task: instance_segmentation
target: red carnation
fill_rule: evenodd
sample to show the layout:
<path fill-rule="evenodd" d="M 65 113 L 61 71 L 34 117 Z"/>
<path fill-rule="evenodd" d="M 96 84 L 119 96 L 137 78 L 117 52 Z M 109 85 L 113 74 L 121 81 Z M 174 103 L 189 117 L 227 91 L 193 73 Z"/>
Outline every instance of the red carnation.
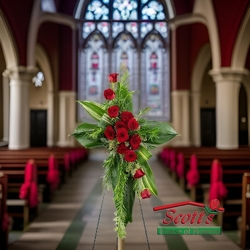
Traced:
<path fill-rule="evenodd" d="M 121 114 L 122 121 L 127 122 L 132 118 L 134 117 L 132 113 L 128 111 L 123 111 Z"/>
<path fill-rule="evenodd" d="M 111 75 L 110 73 L 108 77 L 109 81 L 109 82 L 113 83 L 117 82 L 117 76 L 120 74 L 116 73 L 111 73 Z"/>
<path fill-rule="evenodd" d="M 151 194 L 149 190 L 148 189 L 144 189 L 141 193 L 142 200 L 143 199 L 150 198 Z"/>
<path fill-rule="evenodd" d="M 143 170 L 141 169 L 137 169 L 133 177 L 134 179 L 138 179 L 144 176 L 145 174 Z"/>
<path fill-rule="evenodd" d="M 108 126 L 107 126 L 104 132 L 105 137 L 109 140 L 111 140 L 115 139 L 115 131 L 111 125 L 110 125 Z"/>
<path fill-rule="evenodd" d="M 125 154 L 125 158 L 124 156 L 125 161 L 130 162 L 134 162 L 137 158 L 137 157 L 136 153 L 132 150 L 128 150 Z"/>
<path fill-rule="evenodd" d="M 108 115 L 112 118 L 114 118 L 118 116 L 119 112 L 119 106 L 115 105 L 116 106 L 112 106 L 108 108 Z"/>
<path fill-rule="evenodd" d="M 139 124 L 135 118 L 131 118 L 128 122 L 128 127 L 130 130 L 134 130 L 138 129 L 139 125 Z"/>
<path fill-rule="evenodd" d="M 126 142 L 124 141 L 128 140 L 129 136 L 127 129 L 123 128 L 121 128 L 117 130 L 117 141 L 120 142 Z"/>
<path fill-rule="evenodd" d="M 115 124 L 116 129 L 125 128 L 127 128 L 126 124 L 124 123 L 126 122 L 121 121 L 117 121 Z"/>
<path fill-rule="evenodd" d="M 138 134 L 134 134 L 136 135 L 131 136 L 129 140 L 131 146 L 133 150 L 135 150 L 139 148 L 141 141 L 140 136 Z"/>
<path fill-rule="evenodd" d="M 105 99 L 109 100 L 113 100 L 115 97 L 115 92 L 111 89 L 107 89 L 105 90 L 104 91 L 104 95 Z"/>
<path fill-rule="evenodd" d="M 126 144 L 123 143 L 119 144 L 119 145 L 117 149 L 117 152 L 120 154 L 125 154 L 128 150 L 128 148 L 124 145 Z"/>

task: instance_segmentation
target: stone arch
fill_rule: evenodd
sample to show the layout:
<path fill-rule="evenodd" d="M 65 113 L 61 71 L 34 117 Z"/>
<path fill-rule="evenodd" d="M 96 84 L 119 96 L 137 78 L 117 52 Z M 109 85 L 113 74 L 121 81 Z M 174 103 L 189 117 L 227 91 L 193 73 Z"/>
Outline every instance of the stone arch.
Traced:
<path fill-rule="evenodd" d="M 6 64 L 6 68 L 9 69 L 17 68 L 19 60 L 16 46 L 12 35 L 9 27 L 3 14 L 1 10 L 0 11 L 0 42 L 2 46 L 3 52 L 5 58 Z"/>
<path fill-rule="evenodd" d="M 246 71 L 245 67 L 246 57 L 250 48 L 250 31 L 249 33 L 250 27 L 250 8 L 248 8 L 248 10 L 242 23 L 238 33 L 233 51 L 232 55 L 232 59 L 231 66 L 234 69 L 239 71 L 243 73 L 248 73 L 248 75 L 243 78 L 242 83 L 246 91 L 247 97 L 248 107 L 250 107 L 250 78 L 249 71 Z M 250 123 L 248 120 L 248 143 L 250 146 Z M 250 119 L 250 109 L 248 109 L 248 119 Z"/>
<path fill-rule="evenodd" d="M 0 9 L 0 43 L 5 63 L 5 67 L 2 78 L 2 86 L 0 86 L 1 88 L 3 85 L 3 91 L 2 95 L 3 99 L 3 120 L 3 140 L 6 142 L 10 141 L 9 140 L 9 119 L 10 103 L 9 94 L 10 90 L 8 82 L 9 82 L 8 75 L 9 77 L 9 71 L 18 68 L 19 60 L 17 51 L 18 51 L 13 37 L 10 28 L 2 11 Z"/>
<path fill-rule="evenodd" d="M 200 129 L 200 95 L 202 80 L 207 66 L 211 59 L 211 49 L 209 44 L 205 44 L 200 50 L 196 60 L 194 66 L 191 77 L 191 112 L 193 119 L 191 119 L 191 124 L 192 132 L 191 130 L 192 138 L 192 144 L 195 146 L 200 146 L 201 144 Z"/>
<path fill-rule="evenodd" d="M 235 45 L 233 51 L 232 58 L 232 62 L 231 64 L 232 68 L 237 69 L 244 69 L 247 53 L 250 46 L 250 31 L 249 33 L 250 27 L 250 8 L 249 8 L 244 19 L 242 23 L 236 39 Z"/>
<path fill-rule="evenodd" d="M 53 146 L 54 144 L 54 88 L 52 72 L 50 62 L 45 50 L 41 46 L 37 44 L 36 47 L 36 51 L 35 56 L 36 54 L 36 60 L 46 78 L 47 88 L 47 97 L 48 101 L 47 114 L 47 146 Z"/>

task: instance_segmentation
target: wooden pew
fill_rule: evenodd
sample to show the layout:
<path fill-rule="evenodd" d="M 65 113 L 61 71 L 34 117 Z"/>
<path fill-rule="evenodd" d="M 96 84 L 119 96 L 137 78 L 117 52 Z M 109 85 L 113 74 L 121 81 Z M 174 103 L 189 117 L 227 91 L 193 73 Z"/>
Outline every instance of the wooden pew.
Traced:
<path fill-rule="evenodd" d="M 244 173 L 242 181 L 242 215 L 241 234 L 241 245 L 242 249 L 249 249 L 250 247 L 250 212 L 249 214 L 250 208 L 250 172 L 246 173 Z"/>
<path fill-rule="evenodd" d="M 15 178 L 15 176 L 19 176 L 23 174 L 23 172 L 26 162 L 30 159 L 35 159 L 38 168 L 39 184 L 46 184 L 46 178 L 48 170 L 48 159 L 51 154 L 53 154 L 57 160 L 59 164 L 59 168 L 61 177 L 61 181 L 64 182 L 69 175 L 65 170 L 64 159 L 66 153 L 71 153 L 72 151 L 79 150 L 85 153 L 82 155 L 82 159 L 76 159 L 79 163 L 79 161 L 87 158 L 87 151 L 83 148 L 34 148 L 27 150 L 17 150 L 13 151 L 9 150 L 0 150 L 0 169 L 6 173 L 6 174 L 11 175 L 11 178 Z M 69 171 L 72 173 L 74 167 L 70 167 Z M 71 166 L 76 165 L 76 162 L 72 162 Z"/>
<path fill-rule="evenodd" d="M 47 182 L 48 166 L 48 159 L 51 153 L 53 153 L 57 159 L 60 169 L 60 175 L 63 179 L 61 179 L 61 183 L 65 180 L 64 158 L 65 154 L 70 152 L 74 150 L 80 150 L 77 148 L 53 148 L 52 150 L 47 148 L 34 148 L 27 150 L 14 150 L 14 151 L 6 149 L 4 151 L 1 147 L 0 154 L 0 171 L 7 175 L 9 180 L 8 185 L 8 198 L 7 202 L 9 211 L 11 215 L 16 217 L 16 221 L 20 221 L 18 223 L 22 228 L 21 223 L 25 227 L 29 223 L 27 218 L 36 213 L 28 213 L 31 211 L 27 207 L 27 201 L 18 199 L 19 190 L 21 186 L 24 181 L 24 177 L 25 167 L 27 161 L 32 158 L 36 160 L 37 165 L 38 169 L 38 179 L 40 186 L 40 190 L 43 189 L 44 191 L 42 197 L 44 197 L 44 201 L 49 201 L 52 199 L 54 190 L 51 190 Z M 81 157 L 86 159 L 87 155 L 87 150 L 83 156 Z M 84 148 L 80 149 L 84 152 Z M 68 170 L 73 171 L 73 168 Z M 78 159 L 76 158 L 79 162 L 79 156 Z"/>

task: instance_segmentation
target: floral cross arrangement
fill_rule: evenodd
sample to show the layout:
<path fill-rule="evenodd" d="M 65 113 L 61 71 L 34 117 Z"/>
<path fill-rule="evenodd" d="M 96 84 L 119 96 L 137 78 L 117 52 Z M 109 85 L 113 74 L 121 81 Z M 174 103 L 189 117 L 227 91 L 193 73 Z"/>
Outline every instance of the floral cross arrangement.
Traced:
<path fill-rule="evenodd" d="M 105 147 L 109 153 L 107 158 L 103 164 L 104 171 L 103 180 L 103 188 L 108 189 L 112 188 L 114 195 L 114 202 L 116 210 L 114 220 L 116 225 L 115 230 L 119 238 L 122 239 L 126 237 L 126 226 L 128 222 L 132 222 L 132 212 L 136 194 L 141 199 L 149 198 L 152 194 L 157 195 L 157 190 L 153 173 L 148 161 L 152 155 L 150 149 L 167 142 L 176 136 L 177 134 L 169 124 L 161 122 L 146 120 L 143 116 L 151 109 L 145 108 L 135 115 L 133 113 L 133 105 L 132 98 L 135 91 L 129 91 L 128 86 L 128 74 L 126 71 L 118 82 L 118 73 L 113 73 L 109 75 L 109 81 L 112 86 L 104 91 L 105 102 L 101 104 L 90 101 L 78 101 L 93 119 L 97 120 L 97 124 L 87 123 L 83 123 L 78 126 L 72 134 L 84 147 L 88 148 L 101 147 Z"/>

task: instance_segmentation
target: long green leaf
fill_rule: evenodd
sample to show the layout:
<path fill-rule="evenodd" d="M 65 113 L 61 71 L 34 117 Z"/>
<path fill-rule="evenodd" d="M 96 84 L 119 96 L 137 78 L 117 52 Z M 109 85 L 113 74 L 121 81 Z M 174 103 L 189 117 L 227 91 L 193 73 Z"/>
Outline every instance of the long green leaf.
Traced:
<path fill-rule="evenodd" d="M 156 188 L 155 179 L 153 173 L 149 164 L 147 163 L 149 162 L 147 162 L 142 165 L 143 170 L 145 173 L 145 174 L 142 178 L 143 185 L 150 190 L 150 192 L 156 196 L 158 195 L 157 186 Z"/>
<path fill-rule="evenodd" d="M 149 164 L 148 163 L 149 158 L 153 155 L 146 149 L 142 146 L 141 145 L 137 153 L 137 160 L 141 166 L 145 174 L 142 178 L 143 185 L 150 190 L 151 193 L 157 196 L 158 194 L 153 173 Z"/>
<path fill-rule="evenodd" d="M 133 180 L 132 176 L 130 176 L 127 181 L 126 186 L 124 198 L 124 204 L 126 211 L 125 224 L 126 226 L 128 222 L 132 222 L 132 216 L 133 208 L 135 197 L 135 191 L 133 189 Z"/>
<path fill-rule="evenodd" d="M 174 138 L 174 137 L 178 135 L 176 131 L 167 123 L 160 122 L 154 121 L 148 121 L 144 126 L 148 127 L 149 128 L 157 128 L 159 132 L 158 133 L 158 138 L 149 140 L 148 139 L 147 143 L 156 145 L 160 145 L 165 143 L 169 141 Z"/>
<path fill-rule="evenodd" d="M 99 147 L 103 146 L 103 143 L 98 139 L 93 139 L 88 137 L 89 134 L 99 128 L 97 124 L 83 123 L 79 125 L 71 135 L 82 145 L 87 148 Z"/>
<path fill-rule="evenodd" d="M 138 157 L 138 161 L 141 165 L 142 164 L 146 161 L 147 161 L 151 158 L 152 154 L 152 153 L 143 146 L 141 145 L 138 151 L 137 152 L 137 156 L 139 156 L 141 157 Z"/>
<path fill-rule="evenodd" d="M 72 134 L 75 139 L 83 146 L 87 148 L 103 147 L 103 143 L 99 140 L 91 139 L 86 137 L 86 133 L 80 133 L 78 134 Z"/>
<path fill-rule="evenodd" d="M 101 120 L 103 116 L 106 112 L 101 106 L 100 104 L 90 101 L 79 101 L 80 105 L 81 104 L 91 117 L 98 121 L 100 121 Z"/>
<path fill-rule="evenodd" d="M 85 123 L 81 123 L 74 131 L 72 134 L 75 135 L 73 134 L 77 134 L 85 132 L 92 132 L 97 129 L 99 129 L 98 125 L 97 124 Z"/>

